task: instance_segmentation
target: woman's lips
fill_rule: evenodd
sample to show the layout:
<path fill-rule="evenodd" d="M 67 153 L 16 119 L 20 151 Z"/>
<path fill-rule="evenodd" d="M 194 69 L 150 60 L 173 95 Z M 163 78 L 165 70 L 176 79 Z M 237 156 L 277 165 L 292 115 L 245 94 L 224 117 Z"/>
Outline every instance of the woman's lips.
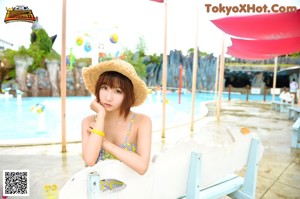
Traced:
<path fill-rule="evenodd" d="M 110 104 L 104 103 L 104 106 L 109 108 L 113 106 Z"/>

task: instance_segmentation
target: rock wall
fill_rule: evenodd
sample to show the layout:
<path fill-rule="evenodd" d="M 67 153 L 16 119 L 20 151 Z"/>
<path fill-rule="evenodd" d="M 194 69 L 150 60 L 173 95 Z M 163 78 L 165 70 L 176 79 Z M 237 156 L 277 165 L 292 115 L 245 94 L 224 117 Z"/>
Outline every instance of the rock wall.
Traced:
<path fill-rule="evenodd" d="M 182 86 L 187 89 L 191 90 L 192 86 L 193 62 L 193 53 L 187 56 L 182 55 L 181 51 L 174 50 L 170 52 L 167 61 L 168 62 L 167 69 L 167 87 L 172 88 L 179 88 L 179 78 L 180 80 L 179 73 L 180 65 L 182 65 Z M 204 57 L 198 57 L 197 75 L 197 79 L 196 90 L 213 90 L 215 85 L 216 63 L 216 58 L 212 55 Z M 152 63 L 147 66 L 147 87 L 153 87 L 159 85 L 161 85 L 162 77 L 163 64 L 162 62 L 158 65 Z"/>
<path fill-rule="evenodd" d="M 13 93 L 17 90 L 21 90 L 24 92 L 23 96 L 60 96 L 60 63 L 57 61 L 46 61 L 47 69 L 40 68 L 32 73 L 26 73 L 27 69 L 26 65 L 30 64 L 32 60 L 23 59 L 23 61 L 16 61 L 16 69 L 17 75 L 16 80 L 12 80 L 8 81 L 2 85 L 2 89 L 11 88 L 11 93 Z M 235 91 L 239 92 L 241 89 L 245 89 L 247 85 L 264 89 L 265 86 L 272 87 L 273 71 L 259 66 L 246 67 L 242 66 L 234 66 L 226 67 L 224 75 L 225 80 L 224 85 L 227 88 L 230 83 L 233 92 Z M 193 52 L 185 56 L 182 55 L 181 51 L 175 50 L 171 50 L 167 58 L 168 65 L 167 68 L 167 85 L 168 89 L 175 90 L 179 87 L 179 70 L 181 64 L 182 66 L 182 87 L 190 90 L 192 89 L 193 59 Z M 217 58 L 212 55 L 212 54 L 204 57 L 198 57 L 197 72 L 196 89 L 203 91 L 215 91 L 216 73 L 216 64 Z M 66 68 L 66 90 L 68 96 L 86 96 L 91 94 L 85 89 L 81 72 L 83 67 L 87 67 L 89 65 L 85 62 L 80 62 L 75 64 L 73 69 Z M 145 80 L 148 87 L 154 87 L 162 85 L 163 59 L 162 54 L 159 63 L 151 63 L 149 58 L 145 57 L 145 63 L 149 63 L 150 64 L 146 65 L 147 74 Z M 293 74 L 286 77 L 286 85 L 289 81 L 289 79 L 294 78 L 298 80 L 298 74 Z M 280 79 L 277 75 L 277 88 L 280 84 Z M 283 61 L 294 62 L 290 59 L 284 58 Z M 296 62 L 300 65 L 299 59 Z M 231 61 L 227 60 L 226 63 Z"/>

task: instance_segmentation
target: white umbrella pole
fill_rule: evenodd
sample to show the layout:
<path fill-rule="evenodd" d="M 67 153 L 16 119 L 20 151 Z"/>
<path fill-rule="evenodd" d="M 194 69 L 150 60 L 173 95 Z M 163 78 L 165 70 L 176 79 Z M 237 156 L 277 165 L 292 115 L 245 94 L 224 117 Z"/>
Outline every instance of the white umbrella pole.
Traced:
<path fill-rule="evenodd" d="M 165 13 L 164 30 L 164 45 L 163 62 L 163 66 L 162 83 L 162 101 L 163 99 L 162 106 L 162 127 L 162 139 L 165 139 L 165 126 L 166 108 L 166 93 L 167 75 L 167 2 L 164 2 L 165 6 Z"/>
<path fill-rule="evenodd" d="M 198 27 L 199 9 L 197 5 L 196 10 L 196 23 L 195 40 L 194 48 L 193 65 L 193 69 L 192 92 L 192 102 L 191 119 L 191 125 L 190 130 L 193 131 L 194 129 L 194 121 L 195 97 L 197 77 L 198 59 Z"/>
<path fill-rule="evenodd" d="M 218 88 L 219 74 L 219 70 L 220 66 L 219 62 L 220 56 L 217 56 L 216 65 L 216 70 L 215 83 L 215 87 L 214 100 L 216 100 L 217 92 L 218 92 Z"/>
<path fill-rule="evenodd" d="M 63 0 L 62 3 L 62 44 L 61 63 L 61 107 L 62 127 L 62 151 L 63 153 L 67 151 L 66 146 L 66 8 L 67 0 Z"/>
<path fill-rule="evenodd" d="M 223 32 L 222 41 L 222 49 L 220 64 L 220 70 L 219 74 L 220 78 L 219 83 L 218 102 L 217 107 L 217 119 L 219 122 L 220 116 L 221 107 L 222 95 L 223 90 L 224 74 L 224 63 L 225 59 L 224 54 L 224 34 Z"/>
<path fill-rule="evenodd" d="M 275 99 L 275 92 L 276 88 L 277 76 L 277 59 L 279 58 L 275 57 L 274 60 L 274 68 L 273 83 L 273 88 L 272 97 L 272 101 L 276 100 Z"/>

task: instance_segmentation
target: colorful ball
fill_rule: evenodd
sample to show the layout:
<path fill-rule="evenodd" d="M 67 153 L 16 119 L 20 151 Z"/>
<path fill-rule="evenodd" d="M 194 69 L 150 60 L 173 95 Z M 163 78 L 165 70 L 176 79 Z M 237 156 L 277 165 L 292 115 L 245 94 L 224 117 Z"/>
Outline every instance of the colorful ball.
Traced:
<path fill-rule="evenodd" d="M 82 37 L 78 37 L 76 40 L 76 44 L 79 46 L 81 46 L 83 43 L 83 38 Z"/>
<path fill-rule="evenodd" d="M 91 43 L 89 42 L 85 42 L 84 46 L 84 50 L 87 52 L 90 52 L 92 50 Z"/>
<path fill-rule="evenodd" d="M 110 39 L 111 43 L 117 43 L 118 41 L 118 35 L 116 33 L 112 33 L 114 34 L 111 34 Z"/>
<path fill-rule="evenodd" d="M 32 112 L 41 113 L 45 110 L 45 105 L 43 104 L 38 104 L 40 103 L 36 104 L 36 105 L 31 107 L 31 110 Z"/>

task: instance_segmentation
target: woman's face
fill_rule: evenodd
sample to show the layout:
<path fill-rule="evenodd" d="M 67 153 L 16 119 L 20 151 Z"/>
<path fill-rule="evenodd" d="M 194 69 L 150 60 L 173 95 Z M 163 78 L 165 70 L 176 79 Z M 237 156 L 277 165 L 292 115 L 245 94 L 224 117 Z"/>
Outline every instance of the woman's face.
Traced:
<path fill-rule="evenodd" d="M 101 105 L 107 110 L 105 111 L 112 111 L 120 109 L 121 106 L 124 99 L 124 95 L 123 91 L 119 88 L 112 88 L 109 86 L 105 84 L 102 84 L 100 88 L 99 96 Z"/>

